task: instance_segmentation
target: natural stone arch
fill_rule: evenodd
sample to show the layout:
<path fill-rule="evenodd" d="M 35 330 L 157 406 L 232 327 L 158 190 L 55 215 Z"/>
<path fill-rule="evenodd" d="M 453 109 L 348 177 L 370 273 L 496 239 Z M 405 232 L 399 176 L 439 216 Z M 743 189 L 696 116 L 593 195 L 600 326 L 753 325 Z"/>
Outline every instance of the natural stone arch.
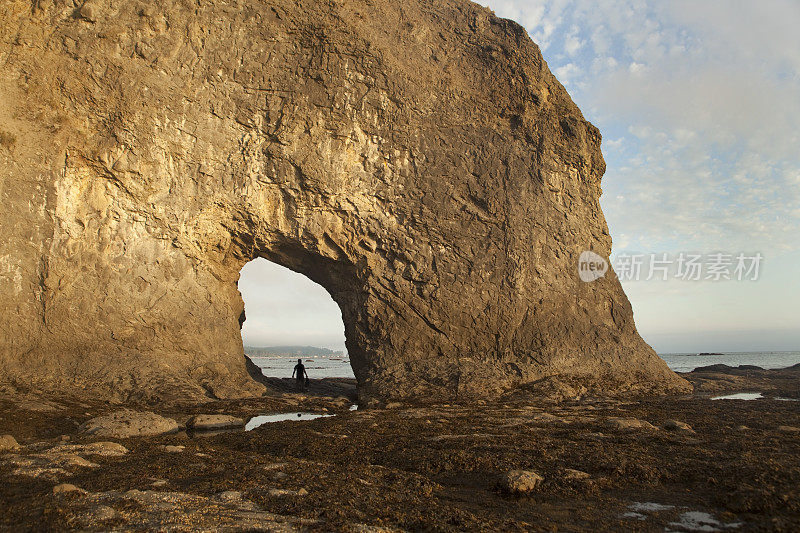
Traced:
<path fill-rule="evenodd" d="M 0 169 L 8 212 L 3 215 L 2 329 L 21 333 L 2 341 L 2 374 L 13 380 L 55 388 L 80 385 L 129 395 L 202 392 L 221 397 L 259 392 L 245 372 L 238 328 L 241 299 L 234 283 L 243 264 L 258 255 L 302 273 L 327 288 L 342 309 L 348 345 L 362 396 L 448 398 L 497 394 L 514 386 L 553 376 L 606 390 L 682 390 L 686 387 L 636 334 L 630 306 L 614 273 L 589 284 L 579 281 L 577 255 L 588 248 L 607 258 L 612 243 L 598 202 L 603 165 L 599 132 L 584 119 L 521 27 L 469 2 L 319 2 L 315 0 L 215 2 L 164 1 L 158 4 L 92 0 L 75 12 L 72 1 L 56 0 L 20 9 L 5 4 L 1 25 L 4 80 L 0 89 L 0 113 L 18 141 L 5 151 Z"/>

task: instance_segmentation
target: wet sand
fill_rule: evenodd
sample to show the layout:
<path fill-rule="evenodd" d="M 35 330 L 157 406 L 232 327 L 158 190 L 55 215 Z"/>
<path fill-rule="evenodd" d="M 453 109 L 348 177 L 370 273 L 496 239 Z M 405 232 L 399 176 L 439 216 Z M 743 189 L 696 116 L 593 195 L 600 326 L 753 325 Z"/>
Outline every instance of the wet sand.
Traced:
<path fill-rule="evenodd" d="M 404 405 L 351 411 L 352 382 L 327 382 L 305 396 L 287 392 L 245 401 L 137 406 L 184 422 L 193 413 L 222 413 L 243 416 L 302 411 L 337 415 L 309 420 L 268 423 L 252 431 L 226 431 L 208 435 L 180 433 L 152 437 L 100 438 L 81 435 L 76 429 L 85 420 L 120 407 L 93 401 L 4 394 L 0 400 L 0 434 L 12 434 L 22 448 L 0 453 L 0 528 L 14 531 L 139 529 L 205 530 L 416 531 L 632 531 L 696 530 L 793 531 L 800 529 L 800 402 L 764 398 L 753 401 L 711 399 L 713 390 L 764 390 L 766 395 L 798 398 L 798 371 L 762 371 L 750 376 L 716 370 L 685 375 L 702 391 L 692 396 L 630 400 L 591 400 L 552 402 L 515 395 L 496 403 L 424 406 Z M 511 470 L 533 471 L 544 479 L 531 493 L 513 494 L 504 488 L 503 478 Z M 97 441 L 114 442 L 129 450 L 123 454 L 110 444 L 105 455 L 84 446 Z"/>

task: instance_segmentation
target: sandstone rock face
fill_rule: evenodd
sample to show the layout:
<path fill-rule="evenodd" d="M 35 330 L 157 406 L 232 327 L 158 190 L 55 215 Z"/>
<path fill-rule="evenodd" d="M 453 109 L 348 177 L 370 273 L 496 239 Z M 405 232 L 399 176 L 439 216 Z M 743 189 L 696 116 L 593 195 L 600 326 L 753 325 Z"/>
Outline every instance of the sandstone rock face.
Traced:
<path fill-rule="evenodd" d="M 580 281 L 576 259 L 587 249 L 607 259 L 612 244 L 598 201 L 604 167 L 598 130 L 585 120 L 521 27 L 467 1 L 270 0 L 146 1 L 89 0 L 78 7 L 72 0 L 9 0 L 0 5 L 0 236 L 0 376 L 18 385 L 70 390 L 95 390 L 125 398 L 175 393 L 232 398 L 265 390 L 246 371 L 240 331 L 243 303 L 236 286 L 241 266 L 258 255 L 302 273 L 326 288 L 341 308 L 350 356 L 362 397 L 460 398 L 491 395 L 550 376 L 600 391 L 687 389 L 636 333 L 630 305 L 612 271 L 592 282 Z"/>

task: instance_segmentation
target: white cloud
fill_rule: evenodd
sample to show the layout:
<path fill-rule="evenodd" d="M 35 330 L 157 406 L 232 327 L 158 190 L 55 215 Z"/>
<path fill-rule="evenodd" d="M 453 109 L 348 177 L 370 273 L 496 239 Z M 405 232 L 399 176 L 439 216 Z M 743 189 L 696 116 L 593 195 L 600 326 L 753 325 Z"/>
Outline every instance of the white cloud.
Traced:
<path fill-rule="evenodd" d="M 639 75 L 643 75 L 647 69 L 645 65 L 641 63 L 638 63 L 634 61 L 629 64 L 628 70 L 630 74 L 635 76 Z"/>
<path fill-rule="evenodd" d="M 565 52 L 569 56 L 574 56 L 580 51 L 584 44 L 584 40 L 579 37 L 579 29 L 577 26 L 573 26 L 565 40 L 564 47 Z"/>
<path fill-rule="evenodd" d="M 621 145 L 603 143 L 609 165 L 604 183 L 603 203 L 611 229 L 640 237 L 630 239 L 632 244 L 690 243 L 731 245 L 758 240 L 777 250 L 792 246 L 785 232 L 800 230 L 793 213 L 799 202 L 796 178 L 800 164 L 800 131 L 800 33 L 794 28 L 800 19 L 800 3 L 781 0 L 761 2 L 708 0 L 649 4 L 635 0 L 579 0 L 552 2 L 488 2 L 502 17 L 507 7 L 520 15 L 533 37 L 546 39 L 545 55 L 552 69 L 584 111 L 607 135 L 610 129 Z M 629 198 L 624 211 L 616 210 L 613 199 L 618 195 Z"/>
<path fill-rule="evenodd" d="M 573 63 L 566 63 L 568 64 L 555 68 L 554 73 L 561 83 L 568 87 L 573 84 L 576 80 L 580 78 L 581 72 L 578 66 Z"/>

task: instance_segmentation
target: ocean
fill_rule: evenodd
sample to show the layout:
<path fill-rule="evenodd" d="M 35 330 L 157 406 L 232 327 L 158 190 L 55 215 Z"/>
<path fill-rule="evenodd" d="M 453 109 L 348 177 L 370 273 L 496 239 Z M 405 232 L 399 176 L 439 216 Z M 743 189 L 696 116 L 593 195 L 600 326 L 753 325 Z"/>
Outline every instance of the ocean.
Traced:
<path fill-rule="evenodd" d="M 768 369 L 784 368 L 800 363 L 800 350 L 789 352 L 738 352 L 722 353 L 718 355 L 702 355 L 687 353 L 664 353 L 658 355 L 665 361 L 672 370 L 679 372 L 687 372 L 701 366 L 716 364 L 725 364 L 730 366 L 753 365 Z M 316 379 L 328 377 L 339 377 L 354 378 L 346 352 L 344 355 L 303 357 L 303 361 L 307 372 L 310 377 Z M 274 377 L 291 377 L 293 368 L 297 361 L 297 356 L 267 356 L 255 357 L 251 359 L 263 370 L 264 375 Z"/>
<path fill-rule="evenodd" d="M 796 351 L 777 352 L 773 351 L 770 352 L 729 352 L 711 355 L 702 355 L 687 353 L 664 353 L 659 355 L 674 372 L 688 372 L 698 367 L 719 364 L 723 364 L 731 366 L 748 365 L 758 366 L 767 369 L 785 368 L 800 363 L 800 352 Z"/>
<path fill-rule="evenodd" d="M 302 357 L 303 363 L 310 378 L 317 379 L 328 377 L 338 377 L 355 378 L 347 354 L 343 355 L 328 356 L 324 355 L 308 356 Z M 251 356 L 252 361 L 261 368 L 265 376 L 274 377 L 291 377 L 293 369 L 297 362 L 298 356 Z"/>

